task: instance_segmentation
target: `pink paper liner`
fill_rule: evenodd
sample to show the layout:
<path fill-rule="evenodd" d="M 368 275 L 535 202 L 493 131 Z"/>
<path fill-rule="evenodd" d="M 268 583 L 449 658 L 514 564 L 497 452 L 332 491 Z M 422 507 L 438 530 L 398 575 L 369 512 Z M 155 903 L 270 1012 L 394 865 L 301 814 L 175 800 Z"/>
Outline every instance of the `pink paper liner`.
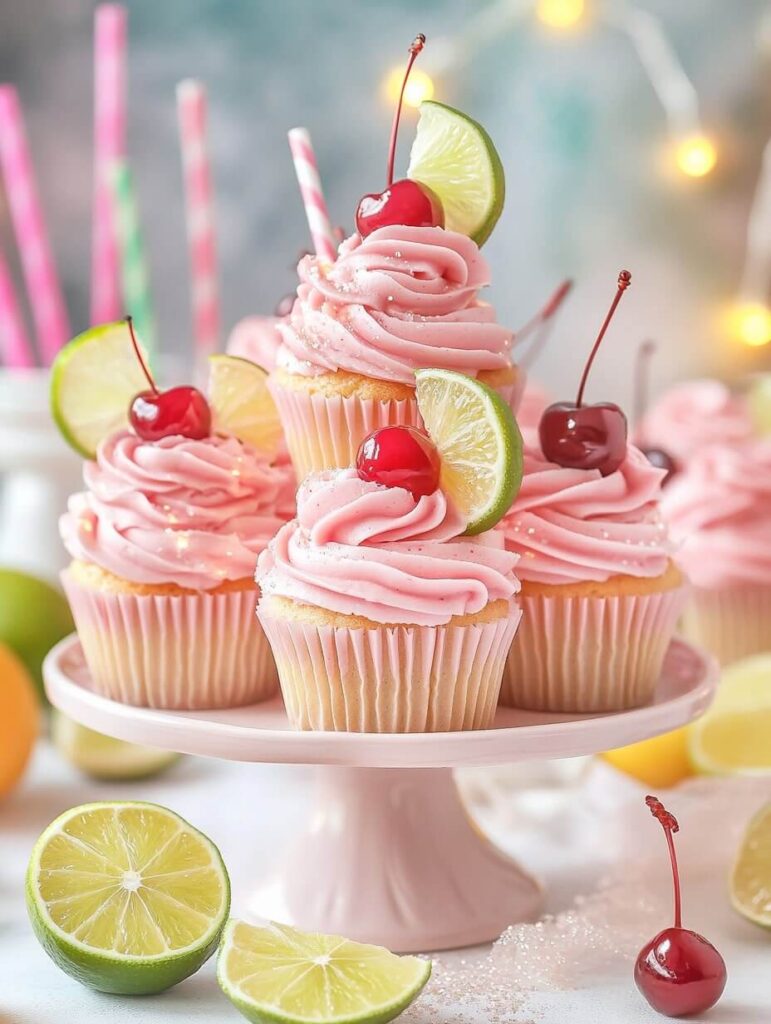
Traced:
<path fill-rule="evenodd" d="M 259 591 L 255 589 L 213 594 L 179 595 L 150 595 L 120 594 L 82 586 L 65 570 L 62 579 L 95 690 L 106 697 L 127 704 L 144 707 L 194 710 L 240 706 L 266 700 L 278 691 L 278 679 L 270 647 L 254 614 Z"/>
<path fill-rule="evenodd" d="M 299 480 L 303 480 L 310 472 L 334 468 L 344 468 L 354 465 L 359 446 L 365 437 L 378 428 L 393 425 L 423 426 L 415 399 L 381 401 L 350 396 L 312 394 L 285 387 L 270 377 L 269 387 L 279 412 L 288 448 Z M 525 373 L 520 371 L 515 381 L 498 389 L 500 393 L 516 412 L 525 385 Z"/>
<path fill-rule="evenodd" d="M 617 711 L 642 705 L 650 701 L 660 674 L 662 663 L 687 597 L 687 587 L 680 587 L 655 593 L 614 597 L 554 597 L 520 594 L 519 599 L 523 612 L 523 622 L 507 659 L 500 701 L 507 706 L 554 712 L 581 713 Z"/>
<path fill-rule="evenodd" d="M 738 587 L 709 589 L 692 586 L 680 629 L 687 638 L 712 652 L 722 665 L 726 665 L 747 656 L 771 651 L 771 585 L 747 585 Z"/>
<path fill-rule="evenodd" d="M 285 619 L 257 610 L 273 650 L 288 716 L 293 727 L 302 730 L 380 733 L 441 732 L 488 728 L 493 723 L 506 655 L 522 614 L 515 604 L 508 615 L 490 623 L 461 626 L 385 626 L 369 629 L 322 626 Z"/>

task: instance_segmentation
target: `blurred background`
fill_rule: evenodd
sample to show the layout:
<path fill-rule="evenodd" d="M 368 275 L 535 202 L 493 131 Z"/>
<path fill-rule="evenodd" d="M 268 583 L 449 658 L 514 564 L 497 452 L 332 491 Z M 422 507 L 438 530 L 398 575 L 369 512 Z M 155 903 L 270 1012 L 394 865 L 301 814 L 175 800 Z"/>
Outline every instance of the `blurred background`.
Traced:
<path fill-rule="evenodd" d="M 418 30 L 429 39 L 419 66 L 431 77 L 435 97 L 462 108 L 487 126 L 501 153 L 507 176 L 507 207 L 485 251 L 494 272 L 490 295 L 502 321 L 516 328 L 537 308 L 560 279 L 572 275 L 577 285 L 533 374 L 559 396 L 572 391 L 621 267 L 630 267 L 635 281 L 593 375 L 591 395 L 626 402 L 631 397 L 634 349 L 645 336 L 659 341 L 654 387 L 687 376 L 712 373 L 734 381 L 769 364 L 771 347 L 745 344 L 727 312 L 737 307 L 746 270 L 748 221 L 771 128 L 771 12 L 765 0 L 728 4 L 719 0 L 637 0 L 633 9 L 620 0 L 507 0 L 227 0 L 129 0 L 128 157 L 134 172 L 162 351 L 188 354 L 191 330 L 184 206 L 174 90 L 179 79 L 195 75 L 208 85 L 210 138 L 215 181 L 223 334 L 246 313 L 270 313 L 295 282 L 294 264 L 309 238 L 285 136 L 296 123 L 311 129 L 332 219 L 350 231 L 359 196 L 382 187 L 393 102 L 385 85 Z M 93 3 L 82 0 L 4 0 L 0 38 L 0 79 L 18 85 L 45 208 L 74 330 L 87 327 L 92 185 Z M 698 124 L 666 113 L 654 88 L 683 93 L 683 83 L 666 70 L 646 72 L 634 45 L 634 11 L 653 14 L 698 98 Z M 416 116 L 410 108 L 404 118 L 397 169 L 405 170 Z M 14 246 L 0 191 L 0 244 L 13 261 Z M 768 260 L 754 285 L 753 301 L 768 302 Z M 694 132 L 707 137 L 678 153 Z"/>

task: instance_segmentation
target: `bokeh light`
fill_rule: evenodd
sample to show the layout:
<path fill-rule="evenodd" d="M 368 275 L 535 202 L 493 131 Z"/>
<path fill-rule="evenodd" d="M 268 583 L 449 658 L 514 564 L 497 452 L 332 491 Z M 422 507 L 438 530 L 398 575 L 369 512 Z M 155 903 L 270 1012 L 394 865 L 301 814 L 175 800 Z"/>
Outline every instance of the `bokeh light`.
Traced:
<path fill-rule="evenodd" d="M 752 347 L 761 347 L 771 342 L 771 309 L 760 303 L 744 303 L 733 310 L 730 316 L 730 326 L 732 335 L 746 345 Z"/>
<path fill-rule="evenodd" d="M 435 90 L 434 83 L 430 75 L 419 68 L 413 68 L 404 93 L 404 102 L 406 106 L 417 108 L 423 102 L 432 98 Z M 404 75 L 404 66 L 398 66 L 391 71 L 386 79 L 385 92 L 390 103 L 395 104 L 398 99 Z"/>
<path fill-rule="evenodd" d="M 703 177 L 712 171 L 717 161 L 717 153 L 714 143 L 706 136 L 702 134 L 693 134 L 680 140 L 676 147 L 675 158 L 678 167 L 682 173 L 691 177 Z"/>
<path fill-rule="evenodd" d="M 585 0 L 538 0 L 536 8 L 536 15 L 541 22 L 550 28 L 562 30 L 573 28 L 583 19 L 585 12 Z"/>

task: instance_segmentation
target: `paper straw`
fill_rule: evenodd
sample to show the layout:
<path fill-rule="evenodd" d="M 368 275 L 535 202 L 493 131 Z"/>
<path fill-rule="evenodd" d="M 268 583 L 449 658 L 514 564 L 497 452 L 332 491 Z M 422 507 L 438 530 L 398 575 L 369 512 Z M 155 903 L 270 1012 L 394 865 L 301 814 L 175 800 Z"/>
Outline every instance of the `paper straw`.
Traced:
<path fill-rule="evenodd" d="M 188 242 L 190 254 L 193 331 L 197 363 L 216 351 L 219 343 L 220 310 L 217 278 L 212 176 L 207 143 L 207 94 L 203 84 L 193 79 L 180 82 L 177 87 L 177 103 L 186 203 Z"/>
<path fill-rule="evenodd" d="M 123 302 L 122 309 L 134 318 L 137 331 L 151 356 L 155 345 L 155 326 L 144 245 L 140 227 L 132 175 L 124 160 L 114 164 L 111 176 L 115 225 L 120 259 Z"/>
<path fill-rule="evenodd" d="M 18 96 L 15 87 L 3 84 L 0 88 L 0 157 L 8 202 L 20 256 L 28 296 L 35 324 L 38 349 L 45 363 L 50 364 L 58 351 L 70 336 L 68 317 L 41 207 Z"/>
<path fill-rule="evenodd" d="M 337 244 L 322 190 L 317 164 L 309 133 L 305 128 L 299 127 L 289 130 L 288 137 L 295 169 L 316 254 L 323 259 L 334 262 L 337 252 Z"/>
<path fill-rule="evenodd" d="M 96 8 L 94 26 L 94 157 L 91 292 L 91 323 L 96 324 L 112 321 L 122 316 L 119 282 L 119 256 L 111 200 L 112 192 L 110 178 L 114 164 L 126 156 L 126 51 L 127 17 L 125 8 L 117 4 L 103 4 Z"/>
<path fill-rule="evenodd" d="M 11 368 L 26 368 L 35 366 L 35 360 L 16 294 L 12 277 L 3 253 L 0 250 L 0 355 L 5 366 Z"/>

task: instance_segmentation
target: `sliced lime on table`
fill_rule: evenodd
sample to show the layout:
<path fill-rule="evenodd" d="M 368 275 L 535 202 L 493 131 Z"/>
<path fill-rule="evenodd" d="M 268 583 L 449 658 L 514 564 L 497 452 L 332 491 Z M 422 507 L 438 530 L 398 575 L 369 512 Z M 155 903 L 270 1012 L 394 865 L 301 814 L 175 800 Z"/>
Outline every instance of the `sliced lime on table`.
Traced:
<path fill-rule="evenodd" d="M 467 235 L 480 245 L 489 237 L 502 212 L 505 196 L 505 177 L 502 163 L 490 136 L 482 126 L 462 112 L 433 100 L 421 103 L 416 137 L 412 147 L 407 176 L 425 184 L 438 193 L 444 208 L 446 228 Z"/>
<path fill-rule="evenodd" d="M 210 357 L 208 390 L 209 402 L 212 409 L 214 430 L 232 434 L 257 450 L 273 456 L 277 453 L 282 437 L 282 428 L 276 407 L 267 386 L 268 374 L 259 365 L 240 357 L 219 354 Z"/>
<path fill-rule="evenodd" d="M 77 336 L 60 351 L 52 365 L 50 395 L 52 416 L 67 442 L 80 454 L 89 459 L 95 456 L 98 445 L 106 436 L 128 424 L 128 414 L 131 401 L 140 392 L 147 389 L 148 384 L 133 348 L 126 320 L 91 328 Z"/>
<path fill-rule="evenodd" d="M 771 929 L 771 803 L 767 803 L 751 821 L 745 833 L 740 850 L 731 875 L 730 888 L 732 904 L 742 916 L 766 928 Z"/>
<path fill-rule="evenodd" d="M 180 755 L 176 753 L 135 744 L 108 736 L 90 729 L 54 709 L 51 722 L 51 738 L 55 747 L 67 762 L 91 778 L 99 780 L 126 781 L 148 778 L 163 771 L 178 760 Z"/>
<path fill-rule="evenodd" d="M 304 933 L 284 925 L 253 926 L 232 919 L 225 928 L 217 968 L 218 980 L 225 994 L 244 1016 L 256 1024 L 384 1024 L 399 1016 L 420 993 L 431 975 L 431 963 L 412 956 L 398 957 L 382 947 L 355 943 L 339 936 Z"/>
<path fill-rule="evenodd" d="M 65 812 L 46 829 L 35 844 L 27 872 L 27 906 L 35 934 L 55 964 L 78 981 L 96 990 L 118 994 L 147 994 L 163 991 L 197 971 L 216 948 L 229 911 L 230 887 L 226 870 L 215 844 L 173 812 L 151 803 L 91 803 Z"/>
<path fill-rule="evenodd" d="M 521 484 L 523 466 L 522 439 L 511 409 L 496 391 L 485 384 L 458 372 L 436 369 L 416 370 L 416 390 L 418 406 L 427 430 L 442 457 L 441 486 L 468 519 L 466 534 L 473 535 L 492 528 L 507 512 Z"/>

